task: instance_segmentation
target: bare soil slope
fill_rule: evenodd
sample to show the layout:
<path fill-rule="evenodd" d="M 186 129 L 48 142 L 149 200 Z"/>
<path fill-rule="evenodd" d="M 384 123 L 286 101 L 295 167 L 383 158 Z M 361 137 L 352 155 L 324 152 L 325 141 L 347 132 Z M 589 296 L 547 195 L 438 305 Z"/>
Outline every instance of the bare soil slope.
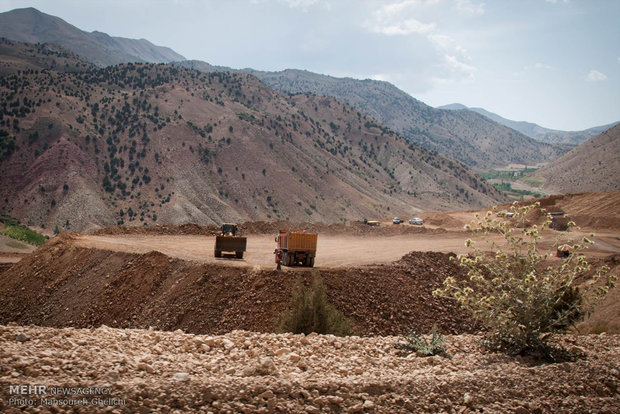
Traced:
<path fill-rule="evenodd" d="M 357 108 L 405 137 L 411 142 L 460 162 L 476 170 L 485 170 L 513 163 L 532 165 L 554 159 L 566 152 L 571 147 L 563 145 L 552 145 L 535 140 L 479 114 L 469 111 L 451 111 L 433 108 L 414 98 L 388 82 L 366 79 L 338 78 L 302 70 L 289 69 L 277 72 L 266 72 L 243 68 L 240 72 L 248 72 L 256 76 L 272 88 L 285 93 L 308 93 L 325 96 L 332 96 Z M 195 61 L 174 62 L 179 65 L 207 72 L 238 71 L 230 68 L 211 65 L 205 62 Z"/>
<path fill-rule="evenodd" d="M 611 413 L 620 411 L 618 384 L 620 380 L 620 337 L 616 335 L 573 337 L 561 338 L 565 346 L 585 353 L 585 358 L 569 363 L 536 365 L 530 360 L 485 352 L 475 341 L 480 338 L 469 335 L 450 337 L 446 348 L 452 358 L 402 357 L 394 346 L 399 337 L 345 338 L 314 335 L 307 336 L 263 334 L 237 331 L 221 336 L 208 336 L 146 330 L 100 328 L 96 329 L 59 329 L 12 325 L 0 327 L 0 411 L 9 412 L 17 407 L 8 405 L 8 387 L 17 383 L 72 387 L 98 386 L 111 388 L 109 398 L 115 399 L 119 412 L 278 412 L 301 413 L 336 412 L 395 413 L 430 412 L 545 413 L 557 412 L 572 413 L 588 412 Z M 21 342 L 14 340 L 18 334 L 27 335 L 31 340 Z M 92 405 L 77 408 L 93 410 Z"/>
<path fill-rule="evenodd" d="M 0 323 L 16 322 L 22 324 L 87 327 L 103 324 L 118 327 L 153 327 L 169 330 L 180 328 L 194 333 L 224 333 L 238 328 L 273 333 L 279 316 L 290 305 L 292 281 L 300 277 L 308 285 L 314 274 L 320 274 L 325 281 L 329 300 L 354 322 L 356 332 L 363 334 L 402 334 L 413 328 L 426 333 L 435 323 L 443 332 L 469 332 L 475 327 L 453 302 L 433 297 L 431 292 L 440 286 L 447 276 L 462 277 L 462 271 L 443 253 L 411 253 L 390 265 L 279 272 L 247 267 L 234 267 L 223 264 L 196 263 L 173 258 L 158 252 L 141 254 L 125 253 L 78 247 L 70 236 L 65 235 L 50 242 L 0 275 Z"/>
<path fill-rule="evenodd" d="M 205 74 L 175 66 L 127 64 L 79 73 L 38 72 L 0 77 L 0 99 L 7 104 L 0 109 L 4 123 L 0 130 L 0 212 L 49 229 L 79 232 L 116 224 L 145 225 L 195 223 L 204 225 L 232 221 L 280 220 L 336 222 L 395 214 L 404 215 L 431 209 L 479 208 L 504 200 L 504 196 L 472 174 L 463 166 L 411 143 L 368 116 L 334 98 L 305 95 L 288 96 L 274 92 L 252 75 L 221 73 Z"/>
<path fill-rule="evenodd" d="M 548 192 L 564 193 L 590 191 L 605 191 L 620 190 L 620 124 L 585 142 L 545 167 L 535 172 L 534 176 L 544 179 L 544 189 Z"/>

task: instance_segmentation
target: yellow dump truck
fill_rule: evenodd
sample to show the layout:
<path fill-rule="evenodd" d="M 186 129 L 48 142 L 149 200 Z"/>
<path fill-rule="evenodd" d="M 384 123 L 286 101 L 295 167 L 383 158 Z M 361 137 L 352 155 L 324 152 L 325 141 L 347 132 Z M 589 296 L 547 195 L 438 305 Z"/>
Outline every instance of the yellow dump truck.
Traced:
<path fill-rule="evenodd" d="M 236 258 L 242 259 L 245 251 L 246 251 L 247 241 L 246 237 L 241 237 L 236 235 L 237 231 L 237 225 L 230 223 L 224 223 L 221 228 L 221 234 L 216 237 L 214 252 L 214 256 L 217 258 L 222 257 L 222 253 L 226 253 L 233 254 L 234 252 Z"/>
<path fill-rule="evenodd" d="M 293 266 L 297 265 L 313 267 L 316 254 L 318 234 L 314 233 L 308 233 L 304 230 L 280 230 L 279 234 L 275 239 L 276 242 L 275 257 L 276 262 L 286 266 Z"/>

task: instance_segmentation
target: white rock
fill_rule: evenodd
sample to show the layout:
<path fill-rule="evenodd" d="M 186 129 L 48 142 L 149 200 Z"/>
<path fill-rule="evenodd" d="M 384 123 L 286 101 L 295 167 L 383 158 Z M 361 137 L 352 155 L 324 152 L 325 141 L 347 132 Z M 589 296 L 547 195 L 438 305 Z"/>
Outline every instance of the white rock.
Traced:
<path fill-rule="evenodd" d="M 465 393 L 463 396 L 463 403 L 466 405 L 472 404 L 473 398 L 469 393 Z"/>
<path fill-rule="evenodd" d="M 186 372 L 179 372 L 174 374 L 173 378 L 175 381 L 186 382 L 184 381 L 189 381 L 190 377 L 190 374 Z"/>

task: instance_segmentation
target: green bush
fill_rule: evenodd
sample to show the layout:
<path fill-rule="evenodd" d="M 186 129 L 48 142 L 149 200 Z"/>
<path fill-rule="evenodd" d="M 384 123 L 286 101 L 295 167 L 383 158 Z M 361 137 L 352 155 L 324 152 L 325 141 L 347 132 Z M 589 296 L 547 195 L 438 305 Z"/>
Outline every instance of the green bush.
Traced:
<path fill-rule="evenodd" d="M 294 285 L 290 310 L 283 313 L 280 318 L 277 329 L 279 333 L 289 332 L 297 334 L 303 333 L 308 334 L 314 332 L 320 334 L 332 334 L 338 336 L 346 336 L 351 334 L 351 325 L 345 316 L 332 305 L 328 301 L 324 284 L 322 279 L 319 275 L 315 275 L 311 288 L 304 287 L 301 279 L 297 279 Z"/>
<path fill-rule="evenodd" d="M 614 284 L 615 278 L 605 266 L 593 271 L 593 282 L 582 289 L 576 286 L 576 280 L 591 274 L 591 267 L 580 252 L 593 242 L 585 237 L 578 243 L 574 243 L 570 255 L 557 266 L 545 266 L 544 262 L 551 254 L 539 252 L 538 244 L 542 233 L 551 221 L 548 214 L 540 227 L 535 224 L 530 226 L 526 217 L 534 209 L 540 209 L 540 203 L 522 207 L 513 204 L 511 210 L 515 215 L 511 218 L 494 216 L 491 211 L 483 218 L 477 217 L 473 229 L 486 235 L 500 233 L 504 241 L 500 244 L 493 243 L 494 254 L 487 254 L 475 246 L 471 240 L 467 240 L 466 245 L 473 249 L 472 253 L 455 257 L 459 264 L 467 270 L 468 280 L 457 282 L 452 276 L 445 279 L 443 288 L 435 291 L 435 295 L 453 298 L 487 329 L 483 343 L 492 349 L 515 355 L 538 355 L 549 361 L 555 361 L 572 358 L 565 350 L 555 347 L 549 342 L 554 334 L 564 331 L 579 321 Z"/>
<path fill-rule="evenodd" d="M 19 225 L 5 225 L 5 227 L 0 233 L 14 239 L 26 242 L 27 243 L 39 246 L 45 243 L 46 237 L 38 233 L 23 226 Z"/>
<path fill-rule="evenodd" d="M 410 334 L 404 337 L 406 343 L 400 342 L 396 344 L 396 347 L 410 353 L 414 352 L 419 356 L 424 357 L 438 355 L 449 357 L 444 347 L 446 340 L 442 335 L 438 333 L 436 326 L 433 326 L 430 342 L 420 335 L 415 330 L 411 330 Z"/>

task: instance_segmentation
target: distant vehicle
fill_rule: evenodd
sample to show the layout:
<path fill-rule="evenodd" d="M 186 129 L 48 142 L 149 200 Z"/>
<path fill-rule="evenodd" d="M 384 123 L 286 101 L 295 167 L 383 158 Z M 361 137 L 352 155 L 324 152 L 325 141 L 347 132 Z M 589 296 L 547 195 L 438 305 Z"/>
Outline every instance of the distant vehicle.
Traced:
<path fill-rule="evenodd" d="M 394 217 L 392 221 L 394 225 L 395 224 L 399 224 L 403 222 L 402 221 L 400 218 L 396 217 Z"/>
<path fill-rule="evenodd" d="M 294 266 L 299 265 L 313 268 L 316 254 L 318 233 L 308 233 L 304 230 L 280 230 L 279 235 L 275 238 L 276 248 L 274 252 L 276 263 L 286 266 Z"/>
<path fill-rule="evenodd" d="M 422 218 L 416 217 L 414 217 L 409 220 L 409 224 L 416 225 L 422 225 L 424 224 L 424 220 Z"/>
<path fill-rule="evenodd" d="M 370 226 L 379 226 L 380 224 L 380 222 L 375 220 L 370 220 L 366 221 L 366 224 Z"/>
<path fill-rule="evenodd" d="M 236 258 L 242 259 L 245 251 L 246 251 L 247 241 L 246 237 L 237 236 L 237 225 L 232 223 L 224 223 L 221 227 L 220 235 L 216 235 L 216 241 L 214 251 L 214 256 L 218 258 L 222 257 L 222 253 L 225 252 L 234 253 Z"/>
<path fill-rule="evenodd" d="M 511 211 L 505 210 L 501 210 L 503 211 L 499 211 L 495 214 L 498 216 L 506 217 L 509 218 L 513 217 L 515 213 Z"/>

